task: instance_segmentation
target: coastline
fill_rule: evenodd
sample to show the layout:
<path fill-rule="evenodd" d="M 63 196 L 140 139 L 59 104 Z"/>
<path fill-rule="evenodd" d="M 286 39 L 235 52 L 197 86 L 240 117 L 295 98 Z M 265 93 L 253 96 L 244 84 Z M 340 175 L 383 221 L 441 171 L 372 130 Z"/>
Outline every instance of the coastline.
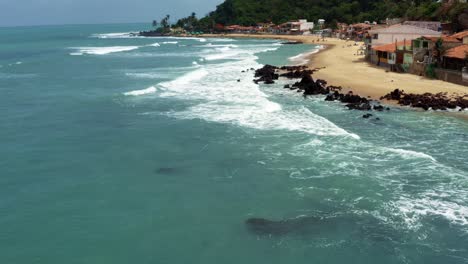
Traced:
<path fill-rule="evenodd" d="M 312 68 L 324 68 L 314 73 L 315 78 L 326 80 L 331 85 L 343 87 L 345 91 L 352 91 L 362 96 L 367 97 L 377 100 L 381 97 L 396 89 L 401 89 L 408 93 L 413 93 L 417 94 L 430 93 L 436 94 L 441 92 L 445 92 L 450 96 L 460 96 L 468 94 L 468 86 L 464 86 L 437 80 L 428 79 L 417 75 L 388 72 L 383 68 L 372 65 L 365 61 L 363 55 L 355 55 L 358 50 L 359 46 L 354 46 L 354 42 L 330 38 L 325 38 L 324 41 L 320 40 L 315 36 L 258 35 L 244 34 L 231 34 L 227 35 L 217 34 L 206 34 L 201 37 L 242 38 L 273 39 L 296 41 L 300 41 L 306 44 L 322 45 L 324 47 L 317 52 L 306 57 L 309 61 L 306 65 Z"/>

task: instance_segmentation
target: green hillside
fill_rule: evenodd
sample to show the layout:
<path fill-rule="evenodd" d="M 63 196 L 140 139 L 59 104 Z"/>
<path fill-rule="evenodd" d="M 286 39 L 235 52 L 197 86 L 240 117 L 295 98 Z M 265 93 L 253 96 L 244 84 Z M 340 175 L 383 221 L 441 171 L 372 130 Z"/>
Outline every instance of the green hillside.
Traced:
<path fill-rule="evenodd" d="M 394 1 L 384 0 L 308 0 L 226 0 L 207 16 L 199 21 L 201 25 L 211 25 L 215 23 L 226 25 L 234 24 L 247 25 L 253 25 L 259 22 L 271 21 L 275 23 L 281 23 L 293 19 L 303 18 L 313 21 L 322 18 L 326 20 L 331 27 L 336 21 L 349 23 L 367 21 L 378 21 L 386 18 L 403 17 L 409 20 L 417 20 L 452 21 L 458 24 L 458 19 L 461 14 L 468 9 L 468 4 L 455 1 L 445 1 L 441 2 L 424 0 L 398 0 Z"/>

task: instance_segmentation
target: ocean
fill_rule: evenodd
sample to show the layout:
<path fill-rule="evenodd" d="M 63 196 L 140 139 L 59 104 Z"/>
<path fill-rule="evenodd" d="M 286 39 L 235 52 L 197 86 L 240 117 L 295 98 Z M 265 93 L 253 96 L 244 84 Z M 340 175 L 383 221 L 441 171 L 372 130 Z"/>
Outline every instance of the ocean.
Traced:
<path fill-rule="evenodd" d="M 305 62 L 306 54 L 317 51 L 320 47 L 303 45 L 281 45 L 278 40 L 185 38 L 138 38 L 127 33 L 148 29 L 145 24 L 0 28 L 0 263 L 24 264 L 85 263 L 269 263 L 468 263 L 468 121 L 451 115 L 393 107 L 389 112 L 375 112 L 371 119 L 362 119 L 363 112 L 347 110 L 340 102 L 325 102 L 323 95 L 305 98 L 299 93 L 281 87 L 294 81 L 282 80 L 273 85 L 254 84 L 252 70 L 265 64 L 292 65 Z M 253 217 L 266 224 L 255 229 L 245 223 Z"/>

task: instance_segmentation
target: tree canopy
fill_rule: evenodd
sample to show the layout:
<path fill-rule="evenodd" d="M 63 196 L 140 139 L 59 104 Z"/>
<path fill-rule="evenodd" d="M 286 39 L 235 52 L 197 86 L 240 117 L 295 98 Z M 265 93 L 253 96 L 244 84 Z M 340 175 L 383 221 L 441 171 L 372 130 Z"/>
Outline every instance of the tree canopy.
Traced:
<path fill-rule="evenodd" d="M 233 24 L 248 25 L 253 25 L 259 22 L 267 22 L 280 23 L 294 19 L 303 18 L 312 21 L 319 19 L 324 19 L 328 22 L 336 21 L 350 23 L 368 21 L 379 21 L 388 18 L 404 18 L 410 20 L 452 21 L 456 14 L 450 14 L 450 10 L 455 9 L 451 6 L 448 10 L 444 11 L 444 5 L 443 1 L 425 0 L 226 0 L 222 4 L 218 5 L 215 11 L 211 12 L 205 19 L 225 25 Z M 467 8 L 467 4 L 459 3 L 454 3 L 456 9 L 460 11 Z"/>

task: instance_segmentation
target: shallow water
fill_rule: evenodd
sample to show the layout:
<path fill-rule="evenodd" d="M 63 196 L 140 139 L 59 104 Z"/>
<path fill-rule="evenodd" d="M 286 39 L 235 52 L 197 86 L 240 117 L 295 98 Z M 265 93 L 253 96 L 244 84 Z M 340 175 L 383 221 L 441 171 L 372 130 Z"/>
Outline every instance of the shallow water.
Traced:
<path fill-rule="evenodd" d="M 2 263 L 91 263 L 342 263 L 351 261 L 357 263 L 468 263 L 468 123 L 464 119 L 397 108 L 374 115 L 382 120 L 362 119 L 363 112 L 346 110 L 341 103 L 324 101 L 322 97 L 303 98 L 300 94 L 281 88 L 287 80 L 271 86 L 254 85 L 252 71 L 241 72 L 268 63 L 277 65 L 297 63 L 298 54 L 310 52 L 313 47 L 302 45 L 280 46 L 277 41 L 191 38 L 135 38 L 123 33 L 142 29 L 145 25 L 99 25 L 0 29 L 0 118 L 1 122 L 0 137 L 0 259 Z M 284 234 L 263 235 L 252 232 L 245 225 L 245 220 L 255 217 L 284 221 L 295 230 Z M 305 217 L 318 221 L 300 221 Z"/>

